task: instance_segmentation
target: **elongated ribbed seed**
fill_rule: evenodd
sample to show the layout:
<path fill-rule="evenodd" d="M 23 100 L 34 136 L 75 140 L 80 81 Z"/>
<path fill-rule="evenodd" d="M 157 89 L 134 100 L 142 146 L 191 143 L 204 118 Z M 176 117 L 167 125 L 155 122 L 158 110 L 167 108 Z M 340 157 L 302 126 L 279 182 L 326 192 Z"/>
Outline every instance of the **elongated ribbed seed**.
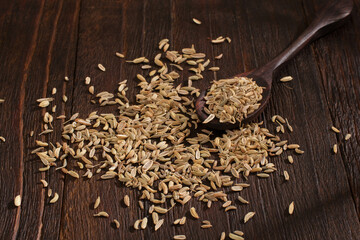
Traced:
<path fill-rule="evenodd" d="M 287 76 L 282 78 L 279 80 L 282 82 L 287 82 L 293 80 L 293 78 L 291 76 Z"/>
<path fill-rule="evenodd" d="M 130 199 L 128 195 L 125 195 L 123 200 L 125 205 L 128 207 L 130 206 Z"/>
<path fill-rule="evenodd" d="M 340 133 L 340 130 L 337 128 L 333 126 L 330 128 L 336 133 Z"/>
<path fill-rule="evenodd" d="M 294 201 L 292 201 L 289 206 L 288 209 L 289 214 L 292 215 L 294 211 Z"/>
<path fill-rule="evenodd" d="M 53 198 L 48 202 L 53 203 L 54 203 L 58 201 L 59 197 L 58 193 L 55 193 Z"/>
<path fill-rule="evenodd" d="M 199 219 L 199 215 L 197 213 L 195 208 L 193 207 L 191 207 L 190 212 L 191 216 L 197 219 Z"/>
<path fill-rule="evenodd" d="M 244 218 L 244 223 L 248 222 L 255 214 L 255 212 L 250 212 L 246 214 Z"/>
<path fill-rule="evenodd" d="M 201 21 L 195 18 L 193 18 L 193 22 L 199 25 L 201 24 Z"/>
<path fill-rule="evenodd" d="M 94 208 L 95 209 L 99 206 L 100 202 L 100 197 L 99 195 L 95 201 L 93 209 Z"/>
<path fill-rule="evenodd" d="M 113 221 L 115 225 L 115 226 L 118 230 L 120 227 L 120 222 L 116 219 L 113 220 Z"/>

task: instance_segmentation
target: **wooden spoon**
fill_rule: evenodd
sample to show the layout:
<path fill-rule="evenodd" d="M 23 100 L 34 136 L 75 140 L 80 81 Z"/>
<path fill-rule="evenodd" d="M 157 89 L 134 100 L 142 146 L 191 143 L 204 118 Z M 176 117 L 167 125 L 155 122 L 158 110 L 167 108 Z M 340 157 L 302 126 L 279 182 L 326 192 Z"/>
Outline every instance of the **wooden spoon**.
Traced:
<path fill-rule="evenodd" d="M 262 99 L 260 103 L 260 107 L 255 111 L 247 116 L 242 122 L 246 123 L 259 116 L 260 113 L 265 109 L 270 97 L 273 72 L 283 64 L 292 58 L 303 48 L 308 44 L 330 32 L 341 25 L 350 14 L 353 8 L 353 0 L 333 0 L 326 5 L 313 21 L 297 39 L 286 49 L 274 59 L 265 65 L 257 69 L 234 76 L 239 78 L 240 76 L 252 78 L 260 86 L 265 88 L 263 92 Z M 204 112 L 205 101 L 204 97 L 207 91 L 203 91 L 198 98 L 196 102 L 196 110 L 199 117 L 200 121 L 204 121 L 208 116 L 208 114 Z M 220 123 L 218 119 L 214 118 L 213 120 L 206 124 L 206 127 L 222 130 L 239 127 L 239 123 L 232 124 L 230 123 Z"/>

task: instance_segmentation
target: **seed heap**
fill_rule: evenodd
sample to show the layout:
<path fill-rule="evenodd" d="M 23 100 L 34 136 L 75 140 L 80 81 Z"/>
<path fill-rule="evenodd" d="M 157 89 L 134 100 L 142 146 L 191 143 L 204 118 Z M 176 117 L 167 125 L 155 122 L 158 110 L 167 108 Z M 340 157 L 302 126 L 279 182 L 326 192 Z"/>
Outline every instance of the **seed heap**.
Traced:
<path fill-rule="evenodd" d="M 236 77 L 232 79 L 222 79 L 214 82 L 204 98 L 207 105 L 203 110 L 210 116 L 216 116 L 222 124 L 228 122 L 233 124 L 237 122 L 241 123 L 241 121 L 254 111 L 259 108 L 262 97 L 263 88 L 257 85 L 255 81 L 250 78 L 242 77 Z"/>
<path fill-rule="evenodd" d="M 99 106 L 116 105 L 118 109 L 117 113 L 105 113 L 99 114 L 96 110 L 85 117 L 80 117 L 79 113 L 75 113 L 63 123 L 62 142 L 50 143 L 36 140 L 37 148 L 31 152 L 38 156 L 44 165 L 39 171 L 47 171 L 52 167 L 74 178 L 91 178 L 97 174 L 101 180 L 116 179 L 127 187 L 141 190 L 139 205 L 144 210 L 143 200 L 150 201 L 149 216 L 135 221 L 133 225 L 134 229 L 143 229 L 150 225 L 148 219 L 152 221 L 155 231 L 163 225 L 165 219 L 159 219 L 159 214 L 165 214 L 177 204 L 184 205 L 194 197 L 211 207 L 212 202 L 222 201 L 225 212 L 238 209 L 228 198 L 228 194 L 239 193 L 250 184 L 241 182 L 242 178 L 247 179 L 251 172 L 259 177 L 269 177 L 276 169 L 274 164 L 269 161 L 268 157 L 282 154 L 287 149 L 299 149 L 298 145 L 292 147 L 265 128 L 261 127 L 262 123 L 254 123 L 242 126 L 236 130 L 228 130 L 221 136 L 214 136 L 211 131 L 203 129 L 194 136 L 190 136 L 191 130 L 198 127 L 199 121 L 194 108 L 194 98 L 199 96 L 200 90 L 192 86 L 192 81 L 203 79 L 202 73 L 211 61 L 202 53 L 196 52 L 194 46 L 177 51 L 168 50 L 170 46 L 168 38 L 159 42 L 159 49 L 165 52 L 155 56 L 152 64 L 145 56 L 130 60 L 130 64 L 144 64 L 149 71 L 147 75 L 137 74 L 140 90 L 136 97 L 136 104 L 131 104 L 126 96 L 128 80 L 120 81 L 115 94 L 107 92 L 95 93 L 94 87 L 90 86 L 89 90 L 98 100 Z M 210 111 L 214 112 L 223 121 L 240 121 L 259 106 L 262 90 L 255 82 L 247 78 L 230 79 L 215 81 L 207 97 Z M 183 68 L 180 63 L 186 63 L 194 74 L 189 77 L 187 85 L 175 85 L 174 81 L 178 79 Z M 54 117 L 47 111 L 44 116 L 44 129 L 51 130 Z M 54 98 L 43 98 L 38 100 L 40 108 L 51 108 Z M 111 217 L 106 211 L 94 213 L 95 217 Z M 194 219 L 200 219 L 199 215 L 193 207 L 190 212 Z M 128 195 L 123 197 L 124 206 L 130 206 L 130 199 Z M 60 196 L 55 192 L 49 203 L 55 203 Z M 203 220 L 203 229 L 212 227 L 209 221 Z M 173 224 L 185 225 L 186 218 L 184 217 Z M 168 199 L 171 205 L 170 209 L 161 207 Z M 256 214 L 252 212 L 245 216 L 245 222 Z M 95 200 L 94 209 L 100 205 L 100 196 Z M 239 203 L 248 204 L 248 201 L 239 196 Z M 105 71 L 105 66 L 98 64 L 99 71 Z M 54 119 L 67 119 L 63 114 Z M 186 239 L 182 234 L 173 239 Z M 48 196 L 52 197 L 52 190 L 48 188 Z M 44 187 L 48 187 L 47 181 L 42 181 Z M 170 70 L 168 66 L 169 61 L 174 70 Z M 123 54 L 115 53 L 118 57 L 123 58 Z M 68 164 L 69 160 L 77 164 Z M 86 83 L 91 83 L 89 77 Z"/>

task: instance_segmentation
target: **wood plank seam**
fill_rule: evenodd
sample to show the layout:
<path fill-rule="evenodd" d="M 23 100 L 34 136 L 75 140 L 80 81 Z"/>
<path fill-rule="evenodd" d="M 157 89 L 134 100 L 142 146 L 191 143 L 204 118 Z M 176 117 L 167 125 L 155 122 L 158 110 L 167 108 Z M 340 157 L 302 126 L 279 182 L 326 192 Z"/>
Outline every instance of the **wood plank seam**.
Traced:
<path fill-rule="evenodd" d="M 36 48 L 36 42 L 38 35 L 40 25 L 40 21 L 42 17 L 45 3 L 44 0 L 41 2 L 41 6 L 39 10 L 39 13 L 36 18 L 35 23 L 35 27 L 33 37 L 31 41 L 31 47 L 26 57 L 25 65 L 24 66 L 23 77 L 20 88 L 21 95 L 19 105 L 20 112 L 19 110 L 19 131 L 20 143 L 19 143 L 21 151 L 20 152 L 20 158 L 19 164 L 20 162 L 19 171 L 19 194 L 22 196 L 24 184 L 23 173 L 24 167 L 23 158 L 24 154 L 23 131 L 23 119 L 24 109 L 25 91 L 25 87 L 28 77 L 28 73 L 30 64 Z M 16 214 L 16 218 L 12 238 L 14 240 L 18 237 L 17 236 L 19 228 L 21 213 L 21 207 L 18 207 Z"/>

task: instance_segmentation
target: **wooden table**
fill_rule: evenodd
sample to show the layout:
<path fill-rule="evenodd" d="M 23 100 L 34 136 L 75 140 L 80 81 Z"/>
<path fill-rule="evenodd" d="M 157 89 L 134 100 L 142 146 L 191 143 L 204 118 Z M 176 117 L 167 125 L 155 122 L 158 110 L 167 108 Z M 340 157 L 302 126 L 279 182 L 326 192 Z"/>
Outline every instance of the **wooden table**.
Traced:
<path fill-rule="evenodd" d="M 271 115 L 278 114 L 287 117 L 294 128 L 294 132 L 282 134 L 282 138 L 301 144 L 306 153 L 296 157 L 293 166 L 287 163 L 284 156 L 272 159 L 279 170 L 268 179 L 250 178 L 251 187 L 244 191 L 244 197 L 251 200 L 251 205 L 239 206 L 237 211 L 225 213 L 217 203 L 210 210 L 195 200 L 183 207 L 178 206 L 165 217 L 166 224 L 156 233 L 151 226 L 145 230 L 134 231 L 131 227 L 135 220 L 146 215 L 135 204 L 139 193 L 123 187 L 114 181 L 74 180 L 57 172 L 39 173 L 40 161 L 30 153 L 34 146 L 34 137 L 29 136 L 30 131 L 41 132 L 41 110 L 37 107 L 36 99 L 50 95 L 53 87 L 57 88 L 57 114 L 88 113 L 97 108 L 89 103 L 91 98 L 84 83 L 85 76 L 92 76 L 95 89 L 112 91 L 120 80 L 129 79 L 129 98 L 134 103 L 137 83 L 134 79 L 140 68 L 115 57 L 115 51 L 123 52 L 127 59 L 143 56 L 154 56 L 157 52 L 157 42 L 163 38 L 170 38 L 171 48 L 179 50 L 192 44 L 211 58 L 223 52 L 224 58 L 216 63 L 222 70 L 216 74 L 207 71 L 205 79 L 197 84 L 204 90 L 212 79 L 226 77 L 261 66 L 281 51 L 310 23 L 316 13 L 327 0 L 256 0 L 166 1 L 162 0 L 78 1 L 13 0 L 0 2 L 0 97 L 6 100 L 0 107 L 0 136 L 6 137 L 6 143 L 0 143 L 0 239 L 171 239 L 174 234 L 186 234 L 189 239 L 219 239 L 221 231 L 228 233 L 237 229 L 244 231 L 247 239 L 360 239 L 360 129 L 360 67 L 360 1 L 356 0 L 352 17 L 344 26 L 308 47 L 274 75 L 273 95 L 268 107 L 260 119 L 265 121 L 265 126 L 274 131 L 275 125 L 270 122 Z M 175 227 L 169 223 L 186 213 L 191 205 L 202 210 L 201 215 L 215 226 L 210 229 L 200 229 L 200 221 L 189 220 L 185 226 Z M 111 219 L 93 219 L 91 205 L 99 194 L 102 199 L 102 204 L 111 215 Z M 47 178 L 52 189 L 60 194 L 58 204 L 51 204 L 39 181 Z M 231 37 L 231 44 L 211 45 L 208 41 L 221 35 Z M 120 201 L 126 193 L 133 200 L 130 208 L 124 208 Z M 245 225 L 242 219 L 247 210 L 258 213 Z M 20 193 L 23 199 L 21 207 L 15 209 L 12 198 Z M 61 127 L 58 123 L 49 140 L 59 139 Z M 285 84 L 279 82 L 280 76 L 293 75 L 294 81 Z M 286 213 L 290 201 L 295 201 L 295 214 L 290 216 Z M 120 221 L 121 229 L 115 229 L 110 223 L 114 217 Z M 290 182 L 284 182 L 282 173 L 286 169 L 290 175 Z M 108 69 L 102 74 L 96 67 L 100 62 Z M 195 16 L 204 23 L 197 26 L 190 20 Z M 336 142 L 340 151 L 335 156 L 331 149 Z M 329 129 L 334 125 L 342 131 L 337 135 Z M 352 138 L 345 143 L 344 135 L 351 132 Z M 65 105 L 60 98 L 64 94 L 69 98 Z M 64 76 L 69 76 L 70 82 L 64 82 Z"/>

